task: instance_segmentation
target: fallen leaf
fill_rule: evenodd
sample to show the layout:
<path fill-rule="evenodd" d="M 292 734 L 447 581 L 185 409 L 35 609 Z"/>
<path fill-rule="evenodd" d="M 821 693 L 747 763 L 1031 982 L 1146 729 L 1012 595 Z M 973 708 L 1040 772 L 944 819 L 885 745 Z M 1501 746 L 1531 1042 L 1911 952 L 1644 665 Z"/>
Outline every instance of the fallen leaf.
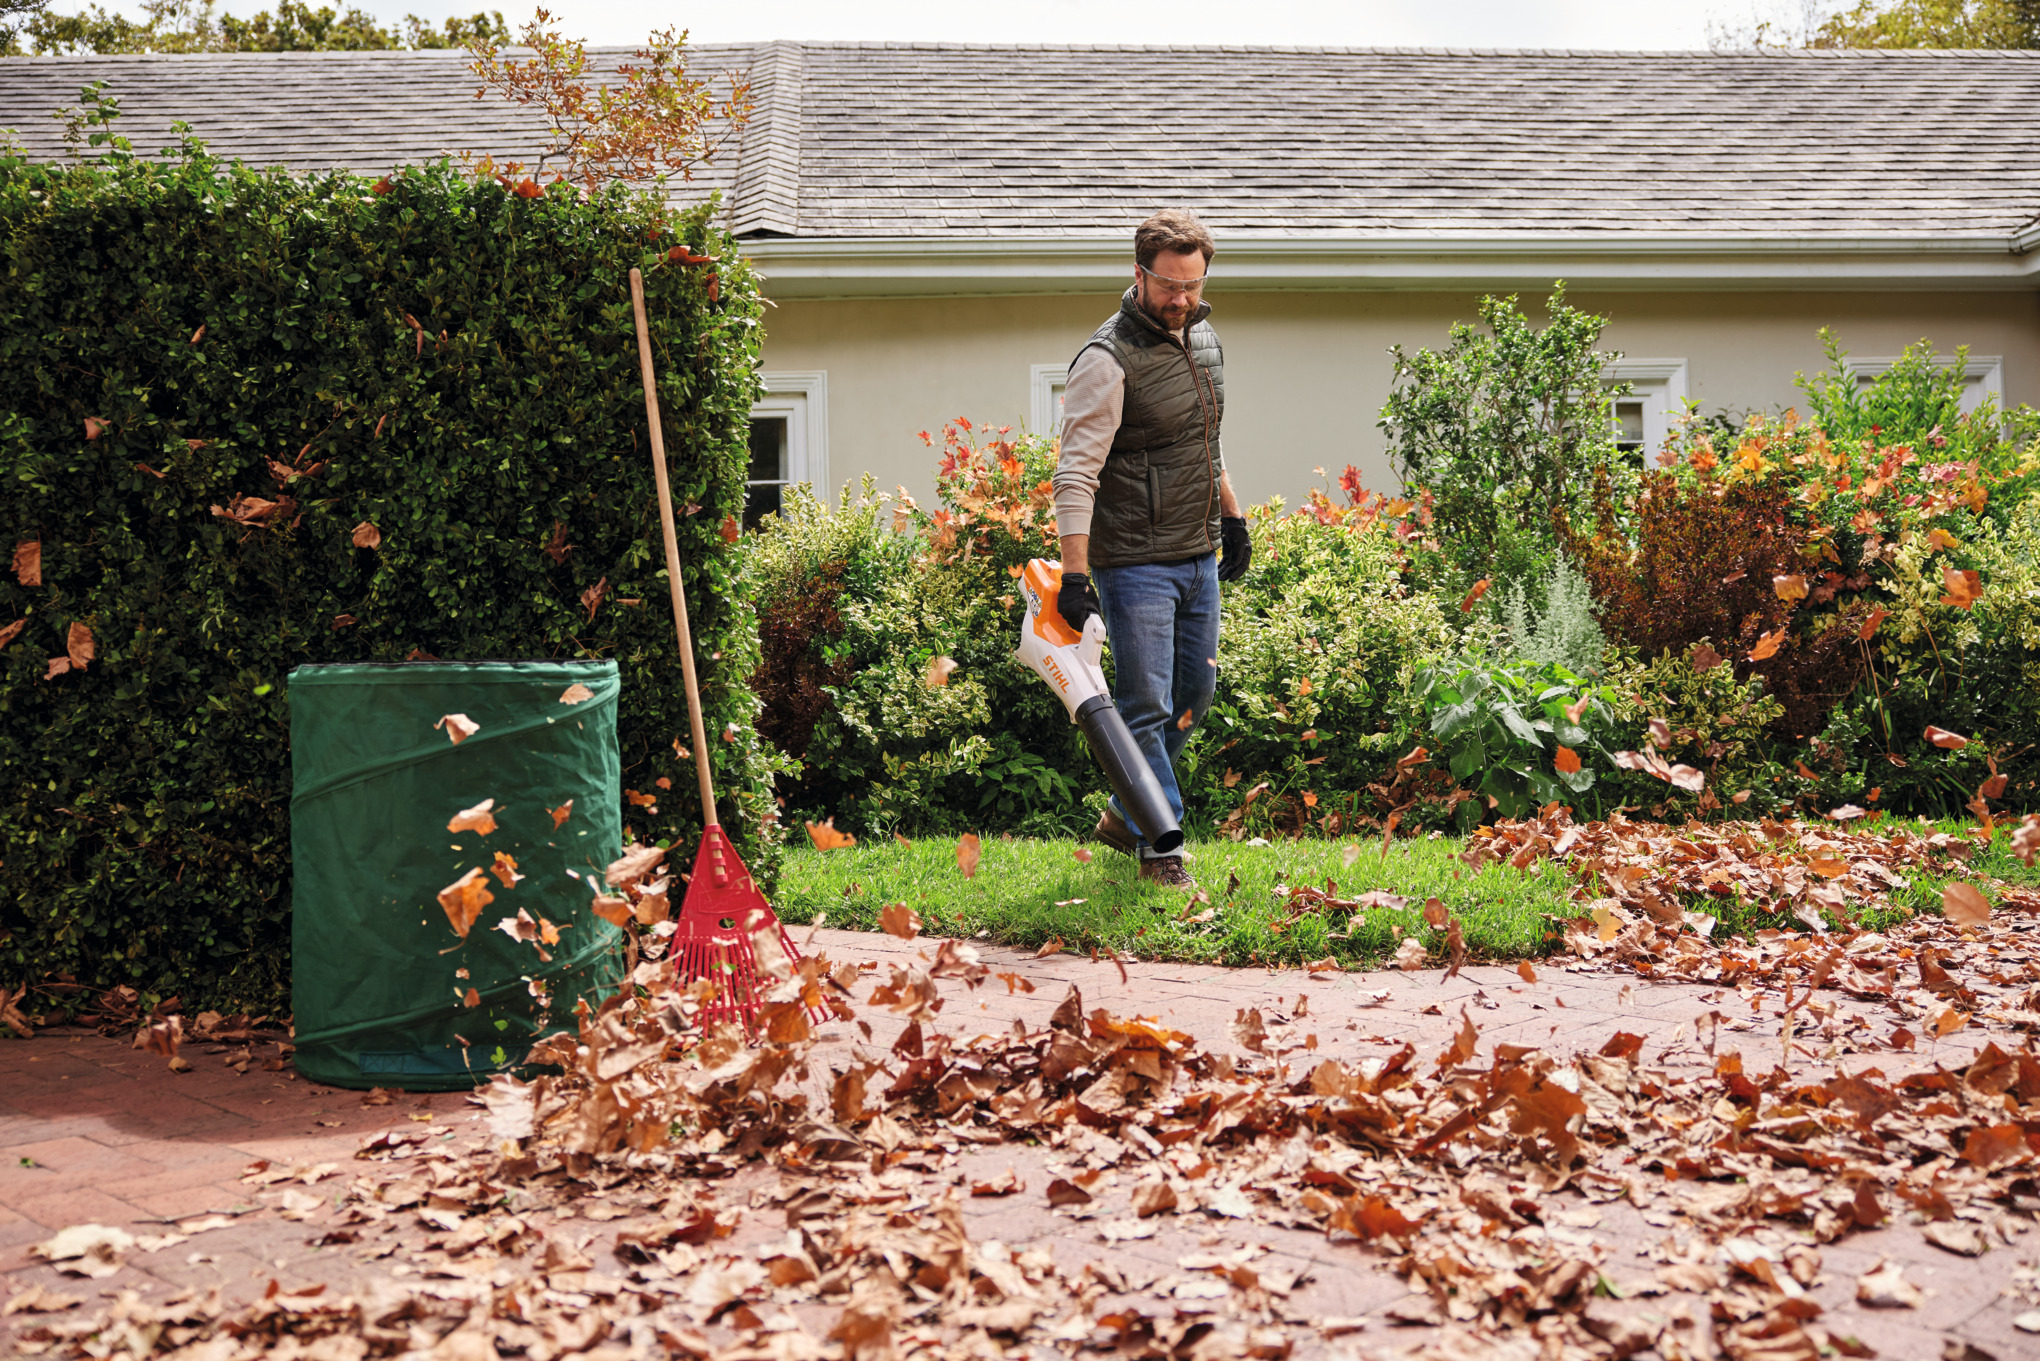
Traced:
<path fill-rule="evenodd" d="M 1025 1191 L 1025 1184 L 1013 1169 L 1009 1168 L 1002 1176 L 988 1181 L 973 1182 L 970 1194 L 974 1197 L 1001 1197 Z"/>
<path fill-rule="evenodd" d="M 477 1008 L 481 1003 L 481 997 L 477 989 L 471 986 L 463 994 L 463 1006 L 468 1009 Z"/>
<path fill-rule="evenodd" d="M 1855 1297 L 1859 1303 L 1872 1308 L 1917 1308 L 1922 1302 L 1923 1296 L 1918 1288 L 1905 1280 L 1902 1267 L 1898 1264 L 1881 1259 L 1875 1268 L 1858 1278 Z"/>
<path fill-rule="evenodd" d="M 1428 958 L 1428 951 L 1414 937 L 1404 939 L 1395 952 L 1393 958 L 1396 967 L 1403 971 L 1414 971 L 1424 967 Z"/>
<path fill-rule="evenodd" d="M 1475 583 L 1461 602 L 1460 608 L 1462 612 L 1470 612 L 1475 604 L 1486 594 L 1491 585 L 1491 578 L 1483 578 Z"/>
<path fill-rule="evenodd" d="M 0 1309 L 0 1318 L 19 1313 L 54 1313 L 67 1311 L 85 1302 L 83 1297 L 63 1294 L 38 1286 L 30 1286 L 27 1290 L 13 1296 Z"/>
<path fill-rule="evenodd" d="M 803 823 L 816 850 L 825 851 L 853 847 L 857 844 L 856 837 L 852 834 L 836 829 L 833 825 L 833 816 L 820 823 L 809 822 Z"/>
<path fill-rule="evenodd" d="M 1721 663 L 1723 658 L 1708 642 L 1703 640 L 1692 649 L 1690 656 L 1690 663 L 1695 674 L 1703 674 Z"/>
<path fill-rule="evenodd" d="M 903 940 L 912 940 L 918 936 L 923 924 L 920 916 L 904 903 L 896 903 L 883 908 L 879 919 L 881 928 L 888 934 Z"/>
<path fill-rule="evenodd" d="M 1944 888 L 1942 896 L 1943 912 L 1948 921 L 1959 927 L 1981 927 L 1988 924 L 1991 914 L 1990 904 L 1980 891 L 1971 885 L 1960 882 L 1950 882 Z"/>
<path fill-rule="evenodd" d="M 110 422 L 102 418 L 88 417 L 83 420 L 85 438 L 88 442 L 94 441 L 109 427 Z"/>
<path fill-rule="evenodd" d="M 926 671 L 926 682 L 928 686 L 938 688 L 946 686 L 950 675 L 957 669 L 958 663 L 952 658 L 946 655 L 939 655 L 929 661 Z"/>
<path fill-rule="evenodd" d="M 1079 847 L 1073 851 L 1073 858 L 1080 863 L 1090 863 L 1094 858 L 1094 853 L 1087 848 Z"/>
<path fill-rule="evenodd" d="M 73 667 L 83 671 L 96 656 L 96 642 L 90 629 L 85 623 L 73 621 L 67 630 L 66 649 L 67 656 Z"/>
<path fill-rule="evenodd" d="M 1667 721 L 1659 716 L 1648 719 L 1649 739 L 1652 745 L 1660 750 L 1668 749 L 1671 743 L 1671 733 Z"/>
<path fill-rule="evenodd" d="M 1979 1230 L 1974 1225 L 1958 1220 L 1929 1222 L 1922 1231 L 1927 1241 L 1950 1252 L 1967 1257 L 1982 1256 L 1987 1246 Z"/>
<path fill-rule="evenodd" d="M 981 841 L 976 833 L 964 833 L 959 840 L 956 851 L 956 860 L 964 878 L 973 878 L 979 863 L 981 852 Z"/>
<path fill-rule="evenodd" d="M 1774 590 L 1779 599 L 1789 602 L 1805 599 L 1808 595 L 1808 586 L 1804 574 L 1782 574 L 1773 576 Z"/>
<path fill-rule="evenodd" d="M 371 550 L 379 548 L 383 539 L 377 527 L 367 521 L 363 521 L 352 530 L 351 539 L 353 546 Z"/>
<path fill-rule="evenodd" d="M 573 683 L 559 697 L 558 702 L 564 705 L 577 705 L 593 699 L 595 694 L 591 689 L 579 683 Z"/>
<path fill-rule="evenodd" d="M 1929 724 L 1924 731 L 1925 740 L 1937 747 L 1949 750 L 1958 750 L 1968 745 L 1969 739 L 1961 735 Z"/>
<path fill-rule="evenodd" d="M 336 632 L 352 626 L 358 622 L 355 616 L 343 613 L 335 616 L 331 624 L 332 630 Z"/>
<path fill-rule="evenodd" d="M 1186 731 L 1190 729 L 1194 721 L 1192 709 L 1186 709 L 1177 721 L 1176 726 L 1179 731 Z"/>
<path fill-rule="evenodd" d="M 1832 820 L 1844 822 L 1868 816 L 1867 810 L 1859 806 L 1851 804 L 1844 804 L 1830 811 L 1827 816 Z"/>
<path fill-rule="evenodd" d="M 483 909 L 494 900 L 494 896 L 487 886 L 485 872 L 479 868 L 471 868 L 458 880 L 439 892 L 438 899 L 456 935 L 465 940 Z"/>
<path fill-rule="evenodd" d="M 1572 748 L 1559 745 L 1554 760 L 1555 768 L 1562 773 L 1569 774 L 1579 773 L 1581 766 L 1580 758 Z"/>
<path fill-rule="evenodd" d="M 573 800 L 569 799 L 559 806 L 548 811 L 553 821 L 554 830 L 557 830 L 570 816 L 573 805 Z"/>
<path fill-rule="evenodd" d="M 620 928 L 632 917 L 631 905 L 626 898 L 609 895 L 597 895 L 592 900 L 591 909 L 596 916 Z"/>
<path fill-rule="evenodd" d="M 1750 660 L 1755 661 L 1767 660 L 1777 653 L 1788 631 L 1782 627 L 1760 637 L 1749 653 Z"/>
<path fill-rule="evenodd" d="M 127 1252 L 135 1246 L 136 1239 L 122 1229 L 95 1224 L 84 1224 L 65 1228 L 48 1240 L 30 1247 L 29 1252 L 50 1262 L 62 1272 L 96 1278 L 111 1276 L 121 1269 Z"/>
<path fill-rule="evenodd" d="M 1875 636 L 1884 620 L 1889 615 L 1889 611 L 1880 607 L 1873 610 L 1859 629 L 1859 640 L 1866 642 Z"/>
<path fill-rule="evenodd" d="M 1705 787 L 1705 774 L 1697 768 L 1682 764 L 1674 764 L 1670 769 L 1669 779 L 1672 786 L 1689 792 L 1698 793 Z"/>
<path fill-rule="evenodd" d="M 1967 1138 L 1962 1156 L 1964 1160 L 1986 1172 L 2026 1161 L 2033 1155 L 2023 1130 L 2019 1125 L 2006 1123 L 1992 1126 L 1979 1125 L 1971 1130 Z"/>
<path fill-rule="evenodd" d="M 507 853 L 499 851 L 494 853 L 491 871 L 507 890 L 526 877 L 517 871 L 517 861 Z"/>
<path fill-rule="evenodd" d="M 1059 1178 L 1050 1182 L 1046 1189 L 1046 1197 L 1051 1207 L 1066 1205 L 1082 1205 L 1091 1203 L 1093 1199 L 1091 1195 L 1068 1179 Z"/>
<path fill-rule="evenodd" d="M 25 618 L 17 620 L 0 628 L 0 649 L 12 643 L 24 630 L 27 622 Z"/>
<path fill-rule="evenodd" d="M 741 526 L 734 513 L 726 516 L 720 527 L 720 535 L 727 544 L 733 545 L 737 543 L 741 534 Z"/>
<path fill-rule="evenodd" d="M 1177 1208 L 1179 1202 L 1176 1190 L 1165 1180 L 1146 1181 L 1135 1187 L 1131 1199 L 1137 1218 L 1146 1219 Z"/>
<path fill-rule="evenodd" d="M 479 725 L 462 713 L 453 713 L 444 716 L 434 724 L 435 730 L 444 730 L 452 744 L 456 746 L 479 731 Z"/>
<path fill-rule="evenodd" d="M 38 539 L 19 541 L 13 555 L 13 569 L 21 586 L 28 587 L 42 586 L 41 544 Z"/>
<path fill-rule="evenodd" d="M 589 622 L 593 621 L 601 603 L 608 592 L 607 580 L 605 575 L 579 595 L 579 599 Z"/>
<path fill-rule="evenodd" d="M 1518 974 L 1526 983 L 1537 983 L 1537 972 L 1528 960 L 1519 962 L 1517 969 Z"/>
<path fill-rule="evenodd" d="M 491 834 L 497 826 L 492 814 L 494 801 L 491 797 L 472 807 L 460 811 L 447 823 L 447 831 L 454 833 L 472 830 L 483 836 Z"/>
<path fill-rule="evenodd" d="M 48 668 L 43 679 L 46 681 L 67 673 L 72 669 L 70 659 L 66 657 L 55 657 L 48 660 Z"/>

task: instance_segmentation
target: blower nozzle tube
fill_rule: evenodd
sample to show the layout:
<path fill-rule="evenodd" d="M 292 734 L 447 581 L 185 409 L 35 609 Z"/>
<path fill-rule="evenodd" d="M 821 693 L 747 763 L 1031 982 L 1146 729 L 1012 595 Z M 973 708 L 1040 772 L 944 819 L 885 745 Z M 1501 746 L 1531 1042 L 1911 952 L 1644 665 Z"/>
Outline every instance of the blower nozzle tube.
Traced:
<path fill-rule="evenodd" d="M 1075 721 L 1119 801 L 1154 852 L 1168 855 L 1179 849 L 1185 839 L 1159 783 L 1122 717 L 1108 696 L 1096 696 L 1084 701 L 1074 712 Z"/>
<path fill-rule="evenodd" d="M 1034 558 L 1021 573 L 1027 608 L 1016 658 L 1041 676 L 1066 706 L 1128 816 L 1154 853 L 1174 853 L 1185 838 L 1155 775 L 1110 699 L 1100 664 L 1105 634 L 1102 620 L 1093 615 L 1080 633 L 1060 618 L 1058 604 L 1062 573 L 1061 563 Z"/>

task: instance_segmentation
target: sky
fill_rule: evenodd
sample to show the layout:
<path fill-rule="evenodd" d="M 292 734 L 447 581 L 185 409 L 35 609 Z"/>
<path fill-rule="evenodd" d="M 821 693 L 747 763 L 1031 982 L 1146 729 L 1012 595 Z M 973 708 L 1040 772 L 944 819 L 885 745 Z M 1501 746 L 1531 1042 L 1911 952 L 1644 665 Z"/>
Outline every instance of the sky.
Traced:
<path fill-rule="evenodd" d="M 955 0 L 744 0 L 690 6 L 637 0 L 550 0 L 566 34 L 600 45 L 636 43 L 656 27 L 687 27 L 693 42 L 740 42 L 779 39 L 811 40 L 1396 46 L 1698 50 L 1707 46 L 1709 20 L 1746 27 L 1755 11 L 1781 19 L 1793 0 L 1394 0 L 1166 0 L 1027 0 L 1023 3 L 959 3 Z M 435 20 L 503 0 L 347 0 L 388 21 L 402 9 Z M 261 0 L 226 0 L 223 8 L 236 13 L 266 7 Z M 514 32 L 531 10 L 504 4 L 503 11 Z"/>

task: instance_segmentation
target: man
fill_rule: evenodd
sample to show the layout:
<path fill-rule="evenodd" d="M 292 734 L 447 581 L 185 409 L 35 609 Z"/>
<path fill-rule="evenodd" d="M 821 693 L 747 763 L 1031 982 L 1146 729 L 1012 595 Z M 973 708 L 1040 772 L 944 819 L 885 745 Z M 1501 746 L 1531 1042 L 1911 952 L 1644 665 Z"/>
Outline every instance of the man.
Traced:
<path fill-rule="evenodd" d="M 1222 352 L 1201 293 L 1215 244 L 1193 212 L 1165 209 L 1135 231 L 1135 277 L 1118 310 L 1087 342 L 1068 372 L 1055 502 L 1063 566 L 1060 613 L 1078 631 L 1092 614 L 1102 613 L 1115 664 L 1114 702 L 1180 820 L 1183 806 L 1173 764 L 1214 695 L 1219 631 L 1219 582 L 1236 580 L 1247 571 L 1252 543 L 1220 454 L 1220 427 L 1224 397 Z M 1115 797 L 1095 828 L 1098 840 L 1140 858 L 1141 878 L 1175 888 L 1196 888 L 1179 855 L 1156 855 Z"/>

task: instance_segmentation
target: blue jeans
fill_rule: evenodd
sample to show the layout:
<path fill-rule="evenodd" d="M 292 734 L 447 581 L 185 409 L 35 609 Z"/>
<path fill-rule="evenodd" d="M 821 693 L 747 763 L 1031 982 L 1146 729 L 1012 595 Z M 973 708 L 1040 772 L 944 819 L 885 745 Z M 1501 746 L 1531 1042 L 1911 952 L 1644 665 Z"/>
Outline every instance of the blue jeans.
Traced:
<path fill-rule="evenodd" d="M 1219 634 L 1220 604 L 1215 553 L 1184 561 L 1123 567 L 1094 567 L 1091 574 L 1100 601 L 1115 668 L 1113 702 L 1154 773 L 1177 819 L 1182 817 L 1183 803 L 1173 764 L 1214 699 Z M 1111 805 L 1138 838 L 1143 835 L 1115 796 Z M 1143 836 L 1140 847 L 1143 859 L 1153 856 Z M 1186 710 L 1191 722 L 1180 722 Z"/>

